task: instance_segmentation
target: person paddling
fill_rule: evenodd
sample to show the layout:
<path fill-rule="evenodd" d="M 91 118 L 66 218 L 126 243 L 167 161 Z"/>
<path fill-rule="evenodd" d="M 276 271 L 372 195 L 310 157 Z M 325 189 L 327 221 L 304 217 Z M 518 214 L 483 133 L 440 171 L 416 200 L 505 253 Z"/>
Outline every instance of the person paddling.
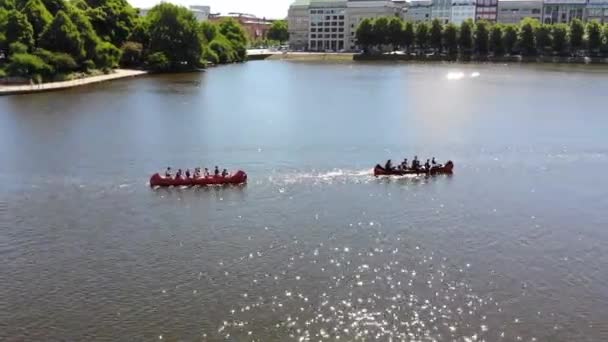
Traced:
<path fill-rule="evenodd" d="M 393 169 L 392 165 L 392 161 L 390 159 L 386 162 L 385 166 L 385 170 L 390 171 L 394 170 Z"/>
<path fill-rule="evenodd" d="M 165 172 L 165 177 L 171 177 L 171 167 L 167 167 L 166 171 Z"/>
<path fill-rule="evenodd" d="M 227 169 L 223 169 L 223 170 L 221 174 L 223 178 L 224 176 L 224 178 L 228 176 L 228 172 Z"/>
<path fill-rule="evenodd" d="M 190 179 L 191 175 L 190 171 L 188 168 L 185 173 L 186 178 L 189 179 Z"/>
<path fill-rule="evenodd" d="M 425 170 L 429 171 L 431 167 L 430 162 L 430 161 L 431 160 L 427 159 L 424 165 L 425 169 Z"/>
<path fill-rule="evenodd" d="M 182 170 L 180 169 L 179 168 L 176 174 L 175 178 L 178 179 L 182 178 Z"/>
<path fill-rule="evenodd" d="M 409 159 L 405 158 L 401 165 L 402 166 L 402 170 L 407 170 L 408 168 L 408 160 Z"/>
<path fill-rule="evenodd" d="M 209 177 L 210 175 L 208 168 L 205 168 L 204 171 L 204 177 Z"/>
<path fill-rule="evenodd" d="M 437 165 L 435 158 L 434 156 L 431 161 L 431 163 L 433 167 Z"/>
<path fill-rule="evenodd" d="M 417 170 L 418 170 L 420 166 L 419 162 L 420 163 L 418 159 L 418 156 L 415 156 L 412 162 L 412 169 Z"/>
<path fill-rule="evenodd" d="M 214 174 L 216 177 L 220 175 L 220 172 L 218 166 L 215 166 Z"/>

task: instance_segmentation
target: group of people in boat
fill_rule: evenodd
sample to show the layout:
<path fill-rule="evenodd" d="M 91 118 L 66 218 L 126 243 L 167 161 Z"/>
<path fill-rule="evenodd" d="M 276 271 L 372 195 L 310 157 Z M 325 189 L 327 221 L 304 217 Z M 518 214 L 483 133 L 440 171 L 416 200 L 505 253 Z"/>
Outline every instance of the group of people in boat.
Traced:
<path fill-rule="evenodd" d="M 417 156 L 415 156 L 410 165 L 406 157 L 399 165 L 393 167 L 392 160 L 389 159 L 386 163 L 384 169 L 388 171 L 428 171 L 432 168 L 438 167 L 442 167 L 442 165 L 437 163 L 434 156 L 432 159 L 427 159 L 425 163 L 421 165 L 421 163 Z"/>
<path fill-rule="evenodd" d="M 186 169 L 184 173 L 180 168 L 175 174 L 174 178 L 172 174 L 172 167 L 167 167 L 165 174 L 165 178 L 186 179 L 206 178 L 212 176 L 210 172 L 209 172 L 208 168 L 204 168 L 197 167 L 191 173 L 190 169 Z M 218 177 L 226 177 L 230 176 L 229 172 L 225 168 L 221 173 L 217 165 L 216 165 L 213 174 L 213 176 Z"/>

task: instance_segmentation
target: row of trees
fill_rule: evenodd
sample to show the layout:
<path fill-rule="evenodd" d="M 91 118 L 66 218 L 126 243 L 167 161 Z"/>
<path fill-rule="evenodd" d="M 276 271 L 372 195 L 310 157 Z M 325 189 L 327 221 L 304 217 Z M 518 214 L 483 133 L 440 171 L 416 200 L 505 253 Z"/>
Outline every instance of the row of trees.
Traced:
<path fill-rule="evenodd" d="M 0 0 L 0 76 L 8 75 L 50 80 L 60 78 L 75 72 L 89 72 L 98 69 L 106 71 L 119 66 L 138 67 L 161 71 L 202 67 L 209 62 L 216 64 L 243 61 L 246 56 L 247 40 L 243 29 L 233 20 L 227 20 L 217 24 L 199 23 L 191 12 L 185 8 L 165 3 L 156 6 L 143 18 L 124 0 Z"/>
<path fill-rule="evenodd" d="M 430 24 L 423 22 L 419 23 L 405 22 L 396 17 L 381 17 L 374 20 L 366 19 L 361 22 L 356 32 L 357 43 L 363 48 L 365 53 L 384 50 L 388 47 L 397 50 L 402 48 L 409 52 L 413 50 L 420 53 L 431 51 L 453 55 L 459 54 L 468 55 L 474 54 L 483 55 L 493 54 L 497 56 L 507 54 L 519 54 L 528 56 L 543 55 L 569 55 L 581 53 L 592 56 L 608 54 L 608 24 L 602 25 L 596 21 L 591 21 L 585 25 L 578 19 L 573 20 L 569 25 L 565 24 L 546 25 L 529 18 L 516 25 L 493 24 L 483 21 L 474 22 L 470 20 L 464 22 L 459 26 L 450 23 L 443 26 L 439 20 L 434 20 Z"/>

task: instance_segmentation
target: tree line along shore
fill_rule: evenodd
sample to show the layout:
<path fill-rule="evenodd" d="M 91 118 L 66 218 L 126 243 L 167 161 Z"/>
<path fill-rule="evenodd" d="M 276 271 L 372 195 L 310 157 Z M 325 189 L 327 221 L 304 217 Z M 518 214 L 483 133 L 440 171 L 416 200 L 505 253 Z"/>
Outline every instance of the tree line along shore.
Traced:
<path fill-rule="evenodd" d="M 465 20 L 460 26 L 449 23 L 444 25 L 437 19 L 430 23 L 422 22 L 418 23 L 406 22 L 397 17 L 381 17 L 374 20 L 365 18 L 356 29 L 356 39 L 363 52 L 361 57 L 375 57 L 389 51 L 402 50 L 409 54 L 424 56 L 430 53 L 448 59 L 457 57 L 486 56 L 496 57 L 517 55 L 525 57 L 544 56 L 567 57 L 608 57 L 608 23 L 602 24 L 596 21 L 591 21 L 585 24 L 577 18 L 568 24 L 542 24 L 536 20 L 528 18 L 517 24 L 494 24 L 484 21 Z"/>
<path fill-rule="evenodd" d="M 38 83 L 70 80 L 107 73 L 118 67 L 141 69 L 158 72 L 189 70 L 205 67 L 210 64 L 220 64 L 245 61 L 247 38 L 243 29 L 236 21 L 229 19 L 216 23 L 205 22 L 199 23 L 187 8 L 163 2 L 151 9 L 145 17 L 140 17 L 137 11 L 125 0 L 0 0 L 0 80 L 23 79 Z"/>

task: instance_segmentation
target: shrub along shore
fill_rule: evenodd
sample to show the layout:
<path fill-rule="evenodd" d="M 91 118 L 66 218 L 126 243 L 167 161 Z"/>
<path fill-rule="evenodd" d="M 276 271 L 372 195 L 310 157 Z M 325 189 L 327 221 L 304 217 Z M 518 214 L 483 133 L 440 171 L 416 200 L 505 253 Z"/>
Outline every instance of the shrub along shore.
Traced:
<path fill-rule="evenodd" d="M 374 20 L 366 19 L 362 21 L 356 32 L 357 43 L 363 48 L 363 53 L 354 59 L 361 60 L 381 59 L 412 60 L 462 60 L 501 61 L 583 62 L 588 60 L 603 62 L 608 55 L 608 23 L 603 25 L 596 21 L 589 22 L 585 25 L 577 18 L 569 24 L 556 24 L 552 25 L 542 24 L 533 19 L 524 19 L 521 23 L 509 25 L 467 20 L 459 26 L 452 24 L 443 25 L 437 20 L 427 23 L 404 22 L 398 17 L 382 17 Z M 382 52 L 403 50 L 403 54 L 386 55 Z"/>
<path fill-rule="evenodd" d="M 229 19 L 216 24 L 207 22 L 199 23 L 187 8 L 166 3 L 161 3 L 150 10 L 146 17 L 140 17 L 137 11 L 124 0 L 0 0 L 0 80 L 24 80 L 36 83 L 63 81 L 106 74 L 119 67 L 157 72 L 170 72 L 203 68 L 210 64 L 221 64 L 245 61 L 247 40 L 244 31 L 236 21 Z"/>

